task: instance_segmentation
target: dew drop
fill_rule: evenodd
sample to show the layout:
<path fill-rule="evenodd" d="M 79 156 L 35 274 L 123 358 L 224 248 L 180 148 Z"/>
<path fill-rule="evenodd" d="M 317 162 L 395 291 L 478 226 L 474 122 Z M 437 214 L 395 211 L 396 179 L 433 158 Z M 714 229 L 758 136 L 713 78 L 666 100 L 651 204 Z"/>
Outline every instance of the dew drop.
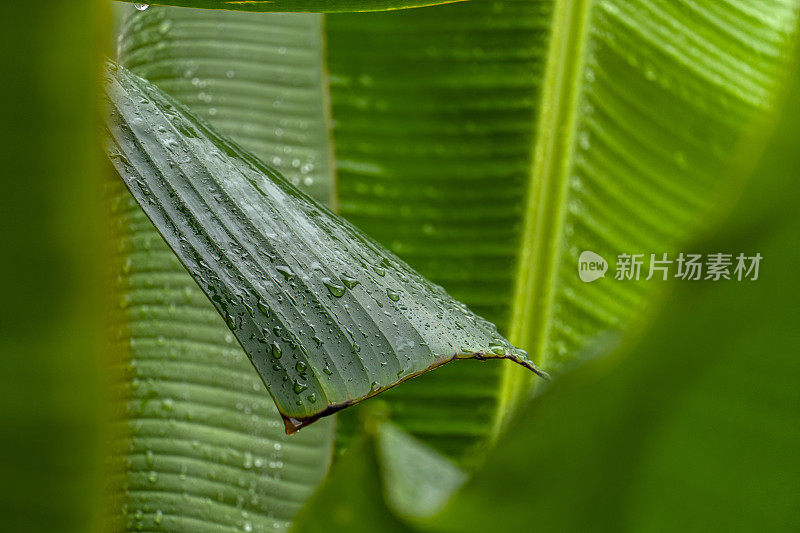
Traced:
<path fill-rule="evenodd" d="M 147 10 L 150 6 L 149 4 L 143 3 L 134 3 L 134 7 L 139 11 L 143 11 Z"/>
<path fill-rule="evenodd" d="M 389 288 L 387 288 L 387 295 L 391 301 L 399 301 L 400 297 L 400 296 L 399 292 L 393 289 Z"/>
<path fill-rule="evenodd" d="M 342 281 L 346 287 L 352 289 L 357 286 L 360 282 L 359 280 L 353 277 L 346 274 L 343 274 L 340 276 Z"/>
<path fill-rule="evenodd" d="M 298 381 L 295 381 L 293 387 L 294 392 L 298 394 L 302 392 L 307 389 L 307 385 L 302 383 Z"/>
<path fill-rule="evenodd" d="M 502 345 L 496 344 L 489 344 L 489 349 L 492 353 L 496 354 L 501 355 L 505 354 L 505 349 Z"/>
<path fill-rule="evenodd" d="M 298 361 L 295 367 L 296 369 L 299 373 L 303 373 L 305 372 L 307 368 L 307 364 L 306 363 L 302 361 Z"/>
<path fill-rule="evenodd" d="M 331 294 L 335 297 L 342 297 L 345 293 L 346 289 L 343 285 L 339 285 L 334 282 L 331 278 L 323 278 L 323 283 Z"/>
<path fill-rule="evenodd" d="M 282 355 L 282 351 L 280 347 L 277 343 L 273 343 L 272 346 L 272 350 L 271 350 L 273 358 L 278 359 L 280 359 Z"/>

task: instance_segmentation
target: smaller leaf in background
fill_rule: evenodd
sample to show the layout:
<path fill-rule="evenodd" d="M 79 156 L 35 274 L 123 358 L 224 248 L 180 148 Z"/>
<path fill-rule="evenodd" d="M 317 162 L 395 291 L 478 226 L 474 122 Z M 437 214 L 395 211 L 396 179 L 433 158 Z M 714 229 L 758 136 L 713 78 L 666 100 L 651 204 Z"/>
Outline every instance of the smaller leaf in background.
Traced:
<path fill-rule="evenodd" d="M 106 120 L 108 154 L 132 194 L 229 325 L 271 392 L 289 432 L 449 361 L 458 358 L 509 359 L 540 374 L 524 352 L 513 347 L 490 324 L 447 295 L 442 288 L 428 282 L 400 260 L 299 191 L 253 157 L 220 136 L 158 88 L 122 68 L 109 63 L 106 76 L 109 105 Z"/>
<path fill-rule="evenodd" d="M 384 487 L 388 500 L 396 512 L 411 519 L 424 518 L 432 516 L 441 510 L 451 496 L 467 479 L 467 474 L 446 457 L 391 423 L 382 423 L 376 438 L 383 471 Z"/>
<path fill-rule="evenodd" d="M 424 524 L 426 519 L 439 512 L 449 499 L 467 481 L 467 474 L 453 463 L 450 459 L 390 422 L 371 419 L 366 423 L 367 431 L 344 455 L 333 472 L 297 518 L 293 531 L 312 532 L 321 531 L 408 531 L 407 526 L 396 518 L 395 513 L 410 521 Z"/>
<path fill-rule="evenodd" d="M 320 0 L 160 0 L 152 4 L 168 6 L 176 6 L 194 8 L 215 9 L 260 12 L 317 12 L 322 13 L 379 11 L 403 9 L 457 2 L 462 0 Z M 136 5 L 138 9 L 145 10 L 150 6 L 146 3 L 134 2 L 130 0 L 122 0 Z"/>

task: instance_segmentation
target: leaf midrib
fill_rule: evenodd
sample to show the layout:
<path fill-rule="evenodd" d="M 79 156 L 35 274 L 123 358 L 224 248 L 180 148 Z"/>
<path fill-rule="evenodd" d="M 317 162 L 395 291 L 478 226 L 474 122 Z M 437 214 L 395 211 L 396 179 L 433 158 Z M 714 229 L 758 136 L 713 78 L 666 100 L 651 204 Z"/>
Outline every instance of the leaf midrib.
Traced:
<path fill-rule="evenodd" d="M 546 337 L 547 326 L 551 319 L 554 290 L 554 276 L 558 269 L 566 202 L 565 201 L 573 159 L 573 151 L 577 134 L 576 126 L 581 93 L 581 86 L 592 0 L 556 0 L 544 79 L 540 101 L 533 152 L 533 158 L 524 210 L 525 216 L 513 296 L 509 336 L 512 343 L 528 350 L 533 361 L 540 367 L 547 367 Z M 504 371 L 495 430 L 496 434 L 523 394 L 531 386 L 532 380 L 507 366 Z"/>

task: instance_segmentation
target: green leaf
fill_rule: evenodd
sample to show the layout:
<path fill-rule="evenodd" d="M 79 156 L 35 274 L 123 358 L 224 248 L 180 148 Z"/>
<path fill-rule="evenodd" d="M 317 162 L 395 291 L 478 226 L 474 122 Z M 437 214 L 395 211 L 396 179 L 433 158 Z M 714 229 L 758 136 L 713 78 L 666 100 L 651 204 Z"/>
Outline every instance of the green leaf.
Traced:
<path fill-rule="evenodd" d="M 797 2 L 769 1 L 760 3 L 758 11 L 736 1 L 722 4 L 605 0 L 601 1 L 557 2 L 542 94 L 524 220 L 509 338 L 529 350 L 538 364 L 555 372 L 604 332 L 622 330 L 643 315 L 663 283 L 659 276 L 649 282 L 617 281 L 611 274 L 618 254 L 661 254 L 674 252 L 729 206 L 731 189 L 735 189 L 724 173 L 756 117 L 770 108 L 777 88 L 783 80 L 798 8 Z M 592 283 L 583 283 L 577 275 L 579 254 L 588 249 L 609 260 L 609 275 Z M 505 404 L 509 407 L 530 387 L 528 378 L 508 368 L 504 385 Z"/>
<path fill-rule="evenodd" d="M 621 349 L 562 375 L 546 391 L 518 413 L 483 466 L 440 514 L 430 520 L 406 524 L 391 513 L 387 498 L 378 491 L 362 492 L 361 487 L 379 483 L 380 456 L 361 449 L 362 456 L 373 462 L 354 468 L 355 458 L 347 454 L 315 499 L 316 513 L 304 510 L 294 531 L 316 531 L 320 512 L 329 517 L 325 531 L 525 531 L 533 525 L 546 531 L 784 531 L 797 529 L 800 497 L 795 485 L 800 473 L 800 393 L 795 380 L 800 371 L 796 269 L 800 261 L 800 249 L 794 245 L 800 225 L 796 216 L 800 203 L 796 179 L 800 130 L 800 84 L 796 83 L 781 125 L 736 208 L 713 238 L 695 243 L 696 251 L 762 253 L 763 259 L 758 280 L 675 282 L 667 302 L 645 331 L 628 337 Z M 752 151 L 743 158 L 732 179 L 751 168 Z M 368 523 L 349 519 L 354 510 L 369 509 Z M 351 495 L 360 498 L 356 509 L 349 504 Z M 755 138 L 748 146 L 760 146 L 763 141 Z"/>
<path fill-rule="evenodd" d="M 424 280 L 404 263 L 293 187 L 250 155 L 221 137 L 157 88 L 120 67 L 109 64 L 106 75 L 109 108 L 106 120 L 107 152 L 131 192 L 226 321 L 270 390 L 289 432 L 450 360 L 463 358 L 510 359 L 538 373 L 523 352 L 512 347 L 491 325 L 448 296 L 443 289 Z"/>
<path fill-rule="evenodd" d="M 798 3 L 768 0 L 755 10 L 743 3 L 621 2 L 503 2 L 475 1 L 406 12 L 329 16 L 327 23 L 341 214 L 494 323 L 515 344 L 529 351 L 538 365 L 556 372 L 608 333 L 623 331 L 645 314 L 664 282 L 614 281 L 614 260 L 620 253 L 670 253 L 712 221 L 734 186 L 723 173 L 755 118 L 768 109 L 783 74 Z M 391 418 L 417 436 L 456 456 L 491 432 L 487 421 L 501 422 L 531 387 L 527 376 L 507 364 L 500 394 L 496 383 L 502 378 L 476 372 L 467 376 L 468 365 L 444 369 L 452 375 L 433 374 L 381 397 L 391 404 Z M 605 256 L 611 268 L 605 279 L 583 284 L 577 276 L 577 259 L 584 249 Z"/>
<path fill-rule="evenodd" d="M 111 201 L 116 210 L 117 247 L 120 341 L 127 347 L 118 417 L 120 470 L 117 520 L 120 529 L 216 531 L 222 528 L 258 531 L 282 531 L 325 475 L 332 455 L 333 418 L 288 438 L 278 411 L 248 359 L 210 302 L 174 255 L 116 176 Z M 119 38 L 120 59 L 192 105 L 193 109 L 263 158 L 281 155 L 286 176 L 323 201 L 329 201 L 332 181 L 328 156 L 327 115 L 324 109 L 320 15 L 257 14 L 154 7 L 142 12 L 126 5 Z M 287 80 L 301 80 L 292 86 Z"/>
<path fill-rule="evenodd" d="M 409 521 L 425 524 L 426 519 L 440 511 L 455 490 L 462 486 L 467 477 L 451 460 L 391 423 L 372 418 L 367 425 L 367 432 L 354 442 L 337 464 L 336 468 L 298 516 L 294 531 L 407 531 L 408 526 L 397 519 L 393 512 Z"/>
<path fill-rule="evenodd" d="M 544 67 L 552 7 L 549 2 L 473 1 L 404 12 L 328 16 L 326 20 L 340 211 L 343 216 L 482 316 L 507 331 L 525 188 L 530 165 L 540 81 Z M 389 408 L 392 421 L 452 457 L 467 464 L 492 431 L 497 414 L 502 367 L 471 363 L 447 366 L 381 395 Z M 355 425 L 351 409 L 340 415 L 340 434 Z"/>
<path fill-rule="evenodd" d="M 455 2 L 464 0 L 160 0 L 154 4 L 165 6 L 176 6 L 194 8 L 259 12 L 314 12 L 318 13 L 357 12 L 395 10 Z M 146 6 L 149 4 L 128 0 L 121 0 L 142 6 Z"/>

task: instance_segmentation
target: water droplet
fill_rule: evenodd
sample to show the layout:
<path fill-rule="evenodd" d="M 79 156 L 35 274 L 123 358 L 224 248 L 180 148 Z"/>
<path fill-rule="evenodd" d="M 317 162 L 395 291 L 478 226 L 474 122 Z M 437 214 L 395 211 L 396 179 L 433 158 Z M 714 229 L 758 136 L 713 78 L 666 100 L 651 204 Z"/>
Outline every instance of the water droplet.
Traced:
<path fill-rule="evenodd" d="M 387 288 L 387 295 L 389 299 L 396 302 L 400 299 L 400 295 L 399 292 L 393 289 L 389 288 Z"/>
<path fill-rule="evenodd" d="M 496 354 L 501 355 L 505 354 L 505 347 L 501 345 L 497 344 L 489 344 L 489 349 L 492 353 Z"/>
<path fill-rule="evenodd" d="M 307 385 L 302 383 L 298 381 L 295 381 L 294 384 L 293 388 L 294 392 L 298 394 L 302 392 L 307 389 Z"/>
<path fill-rule="evenodd" d="M 331 278 L 323 278 L 323 283 L 331 294 L 335 297 L 342 297 L 345 293 L 346 289 L 343 285 L 339 285 L 334 282 Z"/>
<path fill-rule="evenodd" d="M 299 373 L 303 373 L 305 372 L 307 368 L 307 364 L 306 363 L 302 361 L 298 361 L 295 367 L 296 369 Z"/>
<path fill-rule="evenodd" d="M 352 289 L 357 286 L 360 282 L 359 280 L 353 277 L 346 274 L 342 274 L 341 277 L 342 282 L 343 282 L 346 287 Z"/>
<path fill-rule="evenodd" d="M 269 306 L 268 305 L 265 301 L 261 300 L 257 301 L 257 305 L 259 309 L 264 315 L 269 316 L 270 312 Z"/>
<path fill-rule="evenodd" d="M 143 3 L 134 3 L 134 7 L 139 11 L 143 11 L 147 10 L 150 6 L 149 4 Z"/>
<path fill-rule="evenodd" d="M 272 346 L 272 350 L 271 350 L 273 358 L 278 359 L 280 359 L 282 355 L 282 351 L 280 347 L 277 343 L 273 343 Z"/>

